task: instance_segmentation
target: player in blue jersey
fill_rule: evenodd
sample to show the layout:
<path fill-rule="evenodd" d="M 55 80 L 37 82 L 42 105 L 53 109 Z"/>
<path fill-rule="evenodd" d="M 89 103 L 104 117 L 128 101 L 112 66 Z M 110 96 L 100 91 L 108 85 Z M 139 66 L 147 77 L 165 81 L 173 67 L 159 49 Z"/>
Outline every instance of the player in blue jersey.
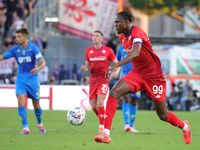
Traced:
<path fill-rule="evenodd" d="M 18 45 L 17 45 L 13 47 L 2 55 L 0 55 L 0 61 L 11 58 L 11 57 L 15 57 L 16 60 L 18 64 L 18 68 L 17 77 L 15 84 L 16 88 L 16 94 L 18 101 L 18 113 L 21 119 L 22 124 L 23 126 L 23 130 L 18 134 L 30 134 L 30 130 L 28 125 L 26 108 L 25 107 L 25 98 L 27 94 L 27 97 L 32 99 L 33 106 L 37 121 L 37 125 L 39 129 L 39 133 L 44 134 L 46 133 L 42 123 L 42 110 L 39 103 L 40 97 L 40 93 L 39 89 L 40 85 L 38 77 L 38 73 L 45 65 L 45 61 L 39 50 L 37 46 L 33 44 L 28 41 L 28 30 L 24 28 L 23 28 L 16 31 L 16 41 Z M 39 66 L 36 65 L 36 59 L 39 63 Z"/>
<path fill-rule="evenodd" d="M 141 96 L 140 91 L 134 94 L 128 94 L 121 97 L 123 101 L 122 109 L 125 126 L 124 129 L 126 132 L 136 132 L 134 133 L 140 132 L 134 128 L 134 122 L 136 118 L 137 106 L 137 102 Z M 126 64 L 122 66 L 121 67 L 121 71 L 120 78 L 125 76 L 127 74 L 132 70 L 132 66 L 131 62 Z M 117 52 L 116 56 L 118 60 L 119 61 L 123 59 L 128 55 L 126 51 L 123 46 L 120 46 Z"/>

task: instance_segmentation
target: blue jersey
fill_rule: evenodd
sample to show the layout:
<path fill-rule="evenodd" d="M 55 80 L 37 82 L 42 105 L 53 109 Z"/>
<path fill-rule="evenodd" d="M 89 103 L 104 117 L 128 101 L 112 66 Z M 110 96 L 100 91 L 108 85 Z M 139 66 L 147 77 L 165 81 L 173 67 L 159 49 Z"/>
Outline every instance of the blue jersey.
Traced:
<path fill-rule="evenodd" d="M 127 74 L 132 70 L 132 63 L 130 62 L 122 66 L 121 67 L 121 77 L 122 77 Z M 125 58 L 128 54 L 125 50 L 123 46 L 120 46 L 117 52 L 116 56 L 118 60 L 119 61 Z"/>
<path fill-rule="evenodd" d="M 30 73 L 31 70 L 35 68 L 36 60 L 43 58 L 43 57 L 40 52 L 37 46 L 29 42 L 27 47 L 24 49 L 21 48 L 21 45 L 17 45 L 13 47 L 8 51 L 3 54 L 3 57 L 6 59 L 13 57 L 15 57 L 16 60 L 18 64 L 18 70 L 17 77 L 19 78 L 23 77 L 27 78 L 31 77 L 38 76 L 38 73 L 34 74 Z"/>

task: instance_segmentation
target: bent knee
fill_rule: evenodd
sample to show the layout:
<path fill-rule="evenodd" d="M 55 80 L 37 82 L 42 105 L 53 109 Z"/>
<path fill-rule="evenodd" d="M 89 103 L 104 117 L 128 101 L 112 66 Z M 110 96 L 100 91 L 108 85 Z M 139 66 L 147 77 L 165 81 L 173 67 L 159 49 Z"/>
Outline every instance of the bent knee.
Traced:
<path fill-rule="evenodd" d="M 167 120 L 168 116 L 169 115 L 162 113 L 164 114 L 158 114 L 159 119 L 163 121 Z"/>
<path fill-rule="evenodd" d="M 120 91 L 118 91 L 114 88 L 115 89 L 111 89 L 110 93 L 109 91 L 109 96 L 115 98 L 119 99 L 118 98 L 120 97 L 119 92 Z"/>

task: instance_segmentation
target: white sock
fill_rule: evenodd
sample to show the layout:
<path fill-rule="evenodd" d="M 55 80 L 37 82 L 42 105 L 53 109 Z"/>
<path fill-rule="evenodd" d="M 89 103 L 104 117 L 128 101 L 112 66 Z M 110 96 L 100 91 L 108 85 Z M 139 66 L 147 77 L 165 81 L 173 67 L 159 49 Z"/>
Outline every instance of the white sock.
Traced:
<path fill-rule="evenodd" d="M 186 131 L 188 129 L 188 125 L 185 123 L 184 122 L 184 126 L 182 130 L 182 131 Z"/>
<path fill-rule="evenodd" d="M 104 125 L 99 125 L 99 128 L 104 128 Z"/>
<path fill-rule="evenodd" d="M 25 127 L 22 129 L 29 130 L 29 127 Z"/>
<path fill-rule="evenodd" d="M 38 126 L 43 126 L 42 122 L 41 124 L 38 124 Z"/>
<path fill-rule="evenodd" d="M 104 129 L 104 132 L 108 134 L 109 136 L 110 134 L 110 130 L 108 129 Z"/>

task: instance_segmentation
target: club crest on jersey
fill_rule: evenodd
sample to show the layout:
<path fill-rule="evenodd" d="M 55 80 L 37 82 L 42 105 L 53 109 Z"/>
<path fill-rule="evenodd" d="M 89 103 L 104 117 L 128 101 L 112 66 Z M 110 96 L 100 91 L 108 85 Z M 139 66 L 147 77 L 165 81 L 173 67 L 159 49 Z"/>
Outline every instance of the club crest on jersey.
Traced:
<path fill-rule="evenodd" d="M 32 61 L 30 56 L 26 56 L 28 57 L 18 57 L 18 61 L 20 64 L 23 63 L 31 62 Z"/>
<path fill-rule="evenodd" d="M 102 50 L 102 53 L 105 54 L 106 52 L 106 50 Z"/>
<path fill-rule="evenodd" d="M 30 48 L 26 51 L 32 51 L 32 49 Z"/>
<path fill-rule="evenodd" d="M 88 53 L 94 53 L 92 50 Z"/>

